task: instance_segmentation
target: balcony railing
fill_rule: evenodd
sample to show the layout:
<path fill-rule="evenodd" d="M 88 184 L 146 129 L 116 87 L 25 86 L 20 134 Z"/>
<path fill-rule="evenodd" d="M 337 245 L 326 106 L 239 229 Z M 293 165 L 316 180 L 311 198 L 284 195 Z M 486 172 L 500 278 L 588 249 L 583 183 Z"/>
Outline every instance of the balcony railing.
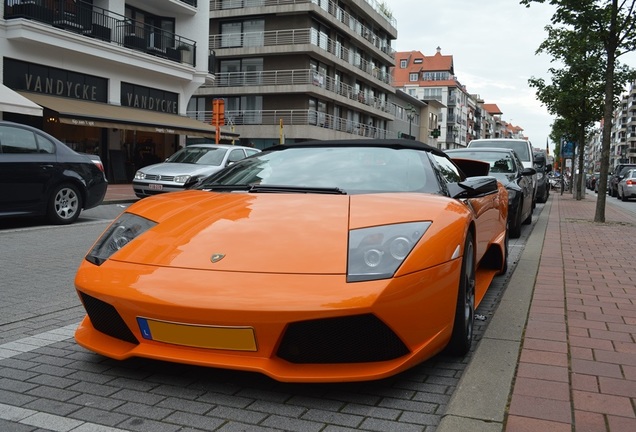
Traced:
<path fill-rule="evenodd" d="M 385 112 L 390 112 L 390 107 L 384 99 L 373 96 L 371 91 L 358 90 L 354 87 L 335 80 L 334 78 L 307 68 L 306 70 L 287 70 L 265 71 L 239 72 L 228 72 L 215 74 L 215 80 L 210 84 L 206 84 L 200 88 L 267 86 L 302 85 L 313 85 L 360 103 L 372 107 L 379 109 Z"/>
<path fill-rule="evenodd" d="M 226 125 L 240 126 L 263 125 L 280 125 L 281 119 L 284 125 L 312 126 L 329 129 L 354 135 L 372 138 L 397 138 L 397 133 L 365 124 L 313 110 L 225 110 L 225 117 Z M 212 121 L 212 111 L 188 111 L 186 116 L 208 123 Z"/>
<path fill-rule="evenodd" d="M 173 33 L 129 19 L 123 16 L 79 0 L 71 5 L 64 1 L 55 1 L 44 3 L 38 3 L 32 0 L 26 0 L 19 2 L 15 0 L 5 0 L 4 13 L 4 19 L 10 19 L 25 18 L 68 31 L 104 41 L 177 62 L 194 66 L 196 62 L 195 54 L 196 50 L 196 42 Z"/>
<path fill-rule="evenodd" d="M 371 76 L 387 84 L 392 84 L 392 79 L 390 73 L 384 72 L 372 63 L 362 58 L 361 55 L 357 54 L 331 39 L 324 36 L 313 29 L 291 29 L 289 30 L 282 30 L 240 33 L 234 33 L 210 35 L 210 49 L 215 50 L 248 47 L 260 47 L 290 45 L 305 45 L 310 44 L 319 47 L 352 65 Z"/>
<path fill-rule="evenodd" d="M 365 27 L 356 19 L 338 6 L 336 2 L 328 0 L 210 0 L 210 10 L 220 10 L 235 9 L 247 7 L 258 7 L 284 5 L 295 4 L 312 3 L 318 5 L 329 13 L 343 22 L 348 24 L 352 29 Z M 385 12 L 386 7 L 381 7 L 379 3 L 373 0 L 364 0 L 368 3 L 396 29 L 397 23 L 396 19 Z"/>

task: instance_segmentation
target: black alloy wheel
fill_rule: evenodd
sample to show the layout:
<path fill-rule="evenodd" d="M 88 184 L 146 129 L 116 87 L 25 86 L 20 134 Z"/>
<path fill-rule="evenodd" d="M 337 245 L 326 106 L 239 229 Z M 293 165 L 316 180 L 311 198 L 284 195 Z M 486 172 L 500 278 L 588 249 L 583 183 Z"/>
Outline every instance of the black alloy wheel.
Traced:
<path fill-rule="evenodd" d="M 446 349 L 451 355 L 462 356 L 468 353 L 472 345 L 475 310 L 475 258 L 474 241 L 472 235 L 469 233 L 466 239 L 462 261 L 456 308 L 453 329 L 450 341 Z"/>

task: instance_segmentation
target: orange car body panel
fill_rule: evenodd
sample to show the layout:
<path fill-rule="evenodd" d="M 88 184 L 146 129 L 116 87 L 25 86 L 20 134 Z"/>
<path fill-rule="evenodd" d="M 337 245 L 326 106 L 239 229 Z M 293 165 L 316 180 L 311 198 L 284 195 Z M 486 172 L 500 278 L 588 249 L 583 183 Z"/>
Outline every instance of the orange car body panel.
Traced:
<path fill-rule="evenodd" d="M 477 260 L 481 259 L 488 247 L 504 248 L 506 211 L 497 207 L 497 193 L 466 203 L 439 195 L 406 193 L 355 195 L 212 193 L 200 191 L 184 191 L 143 199 L 126 210 L 159 223 L 98 266 L 86 261 L 81 264 L 74 281 L 77 290 L 112 305 L 139 341 L 137 345 L 113 338 L 96 330 L 87 316 L 76 331 L 76 342 L 88 349 L 112 358 L 144 357 L 200 365 L 260 372 L 281 381 L 323 382 L 380 379 L 407 369 L 439 352 L 447 344 L 452 331 L 465 235 L 473 228 L 477 233 Z M 277 357 L 276 350 L 288 323 L 312 319 L 355 315 L 372 313 L 390 327 L 409 349 L 408 354 L 393 360 L 368 363 L 342 364 L 294 364 Z M 347 238 L 350 229 L 413 221 L 432 221 L 431 226 L 391 279 L 347 283 Z M 189 326 L 220 328 L 231 332 L 235 329 L 253 329 L 256 350 L 232 350 L 195 347 L 144 339 L 137 321 L 139 317 L 153 321 L 173 323 L 176 333 Z M 477 294 L 479 302 L 496 271 L 491 270 L 479 275 Z M 213 264 L 212 254 L 225 254 L 224 258 Z"/>

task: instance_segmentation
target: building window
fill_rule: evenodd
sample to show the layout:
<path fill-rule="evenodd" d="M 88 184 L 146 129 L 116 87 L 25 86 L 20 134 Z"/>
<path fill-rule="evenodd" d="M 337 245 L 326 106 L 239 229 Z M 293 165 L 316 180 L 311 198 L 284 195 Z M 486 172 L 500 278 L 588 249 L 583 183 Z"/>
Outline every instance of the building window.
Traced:
<path fill-rule="evenodd" d="M 404 60 L 400 60 L 400 68 L 402 68 L 402 69 L 406 68 L 408 63 L 407 60 L 403 59 Z"/>
<path fill-rule="evenodd" d="M 423 75 L 423 79 L 432 81 L 449 80 L 450 78 L 450 73 L 448 72 L 425 72 Z"/>
<path fill-rule="evenodd" d="M 417 82 L 418 80 L 418 73 L 410 73 L 409 76 L 409 81 L 412 82 Z"/>
<path fill-rule="evenodd" d="M 264 20 L 247 20 L 242 22 L 227 22 L 221 24 L 221 47 L 225 48 L 247 46 L 263 46 L 264 42 Z"/>

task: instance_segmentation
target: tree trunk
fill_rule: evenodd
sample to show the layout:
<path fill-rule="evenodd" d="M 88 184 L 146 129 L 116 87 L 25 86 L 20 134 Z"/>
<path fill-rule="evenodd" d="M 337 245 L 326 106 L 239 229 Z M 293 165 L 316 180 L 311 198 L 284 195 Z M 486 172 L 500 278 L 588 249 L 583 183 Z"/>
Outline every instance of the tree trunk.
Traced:
<path fill-rule="evenodd" d="M 615 70 L 616 52 L 618 45 L 617 24 L 618 4 L 618 0 L 613 0 L 610 23 L 605 47 L 607 55 L 607 65 L 605 73 L 605 94 L 602 139 L 600 182 L 594 222 L 605 223 L 605 214 L 607 183 L 607 174 L 609 171 L 609 159 L 611 132 L 614 106 L 613 100 L 614 74 Z"/>

